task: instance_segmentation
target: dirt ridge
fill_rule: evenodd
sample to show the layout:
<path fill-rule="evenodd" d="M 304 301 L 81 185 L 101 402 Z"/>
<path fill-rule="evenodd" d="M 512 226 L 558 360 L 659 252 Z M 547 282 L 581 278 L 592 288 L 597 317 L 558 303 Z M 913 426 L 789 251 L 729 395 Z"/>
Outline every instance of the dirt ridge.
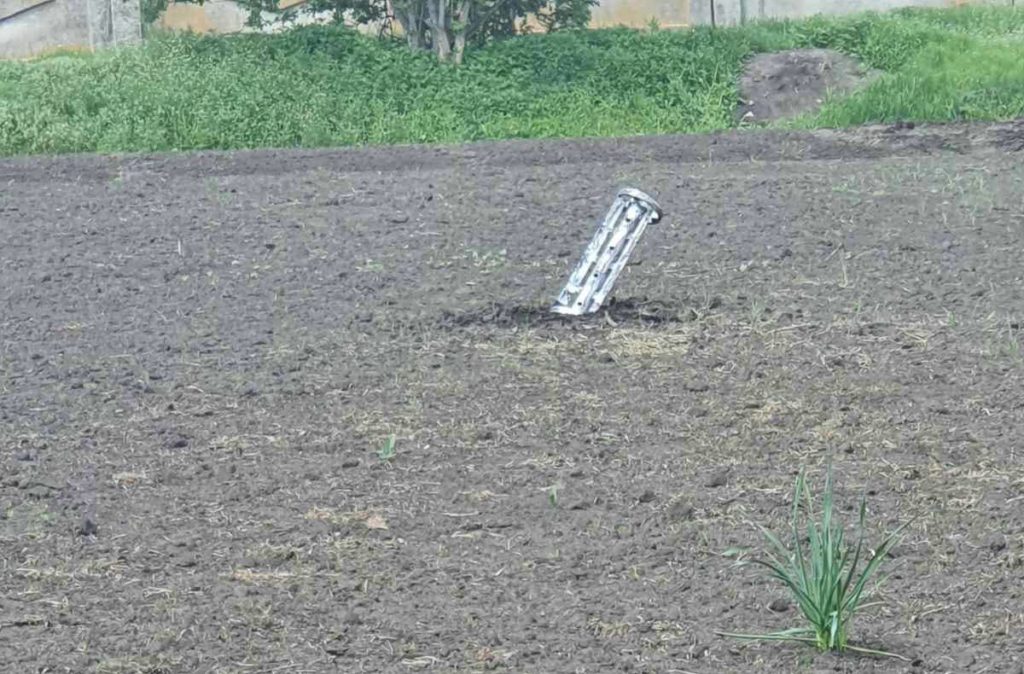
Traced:
<path fill-rule="evenodd" d="M 125 155 L 73 155 L 0 159 L 0 182 L 11 184 L 43 180 L 76 181 L 103 181 L 123 178 L 125 174 L 264 175 L 286 175 L 293 171 L 319 168 L 335 171 L 374 173 L 379 171 L 522 167 L 617 161 L 629 163 L 706 163 L 760 161 L 799 161 L 928 155 L 937 152 L 968 152 L 987 149 L 1019 151 L 1024 144 L 1024 120 L 1000 123 L 954 123 L 943 125 L 873 125 L 844 130 L 793 131 L 761 130 L 737 130 L 706 134 L 583 139 L 484 142 L 446 146 L 390 146 L 312 150 L 282 149 Z"/>

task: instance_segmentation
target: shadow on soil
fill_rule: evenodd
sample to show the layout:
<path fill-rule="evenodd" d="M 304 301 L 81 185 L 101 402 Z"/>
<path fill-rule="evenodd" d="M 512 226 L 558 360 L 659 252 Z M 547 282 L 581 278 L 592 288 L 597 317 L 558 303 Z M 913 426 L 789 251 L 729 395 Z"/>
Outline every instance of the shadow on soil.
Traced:
<path fill-rule="evenodd" d="M 444 312 L 439 321 L 441 328 L 454 329 L 482 326 L 507 328 L 530 328 L 546 326 L 570 328 L 601 325 L 626 325 L 650 327 L 691 321 L 697 318 L 694 310 L 644 298 L 611 299 L 598 313 L 585 316 L 573 317 L 551 313 L 548 306 L 524 305 L 496 303 L 485 307 L 462 312 Z"/>

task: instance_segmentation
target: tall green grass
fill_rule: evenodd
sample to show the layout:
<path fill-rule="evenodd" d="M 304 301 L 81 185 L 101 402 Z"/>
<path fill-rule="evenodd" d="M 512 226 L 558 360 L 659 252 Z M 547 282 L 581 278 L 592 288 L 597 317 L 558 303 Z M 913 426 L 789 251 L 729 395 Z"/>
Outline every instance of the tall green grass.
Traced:
<path fill-rule="evenodd" d="M 848 650 L 880 655 L 893 654 L 849 644 L 849 631 L 854 617 L 869 606 L 869 584 L 880 585 L 879 570 L 908 522 L 889 534 L 874 548 L 869 548 L 866 541 L 866 501 L 861 498 L 856 536 L 853 541 L 848 538 L 846 528 L 836 519 L 832 472 L 829 467 L 822 495 L 820 512 L 814 508 L 811 491 L 801 470 L 794 488 L 788 546 L 768 530 L 760 528 L 770 545 L 765 558 L 753 560 L 768 570 L 769 574 L 789 591 L 804 618 L 805 626 L 767 634 L 720 633 L 743 639 L 796 641 L 815 645 L 819 650 L 842 652 Z"/>
<path fill-rule="evenodd" d="M 884 74 L 876 83 L 848 100 L 830 101 L 820 115 L 799 122 L 808 125 L 840 125 L 889 120 L 1001 119 L 1020 114 L 1024 93 L 1024 11 L 990 7 L 755 24 L 731 29 L 701 29 L 680 32 L 612 30 L 528 36 L 500 42 L 470 54 L 463 68 L 442 65 L 425 56 L 339 28 L 309 27 L 274 36 L 246 35 L 226 37 L 156 36 L 141 47 L 89 55 L 0 63 L 0 154 L 99 151 L 103 152 L 347 145 L 709 131 L 734 126 L 737 84 L 744 60 L 753 53 L 799 47 L 831 47 L 853 55 Z"/>
<path fill-rule="evenodd" d="M 1024 116 L 1024 40 L 1016 42 L 968 44 L 962 50 L 950 49 L 943 46 L 929 46 L 902 70 L 885 75 L 870 87 L 847 98 L 829 101 L 819 114 L 802 121 L 805 125 L 839 127 L 874 122 L 890 122 L 900 120 L 950 121 L 955 120 L 1001 120 Z"/>

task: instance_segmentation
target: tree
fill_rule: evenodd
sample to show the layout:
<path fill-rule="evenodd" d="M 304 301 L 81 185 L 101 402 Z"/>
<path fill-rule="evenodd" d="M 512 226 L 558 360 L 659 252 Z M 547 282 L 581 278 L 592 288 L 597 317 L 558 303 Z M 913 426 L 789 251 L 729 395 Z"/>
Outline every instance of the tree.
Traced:
<path fill-rule="evenodd" d="M 591 10 L 600 0 L 308 0 L 301 11 L 313 13 L 330 13 L 337 24 L 350 22 L 362 25 L 381 25 L 384 32 L 397 24 L 411 49 L 433 51 L 441 61 L 461 63 L 468 44 L 481 44 L 498 37 L 505 37 L 528 30 L 527 19 L 531 16 L 544 30 L 551 31 L 584 27 L 589 23 Z M 250 11 L 249 23 L 257 26 L 262 24 L 262 12 L 278 12 L 278 0 L 236 0 Z"/>

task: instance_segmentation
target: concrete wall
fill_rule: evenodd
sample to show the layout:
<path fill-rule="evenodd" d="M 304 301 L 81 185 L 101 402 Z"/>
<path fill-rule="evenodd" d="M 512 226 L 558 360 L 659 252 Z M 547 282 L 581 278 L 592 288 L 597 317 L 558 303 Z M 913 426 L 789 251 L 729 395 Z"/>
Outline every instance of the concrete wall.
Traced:
<path fill-rule="evenodd" d="M 1012 5 L 1013 0 L 921 0 L 692 0 L 691 19 L 693 24 L 735 25 L 754 20 L 778 18 L 798 18 L 816 15 L 835 15 L 871 11 L 883 11 L 904 7 L 924 7 L 937 8 L 957 6 L 968 4 L 991 4 Z"/>
<path fill-rule="evenodd" d="M 591 26 L 596 27 L 605 27 L 626 26 L 640 28 L 648 26 L 654 18 L 662 28 L 684 27 L 691 25 L 691 0 L 603 0 L 600 4 L 593 9 Z M 703 0 L 692 0 L 694 4 Z"/>
<path fill-rule="evenodd" d="M 199 33 L 233 33 L 248 30 L 246 24 L 249 14 L 248 10 L 229 0 L 207 0 L 201 5 L 183 2 L 170 2 L 155 24 L 159 29 L 188 31 Z M 329 12 L 325 12 L 318 16 L 302 11 L 297 11 L 295 16 L 287 25 L 288 27 L 330 20 L 333 15 Z M 262 18 L 266 24 L 265 31 L 270 32 L 284 28 L 275 15 L 262 11 Z M 303 4 L 303 0 L 281 0 L 279 6 L 283 9 L 297 8 Z"/>
<path fill-rule="evenodd" d="M 202 5 L 171 2 L 154 25 L 161 29 L 189 31 L 199 33 L 232 33 L 242 30 L 248 15 L 248 11 L 233 2 L 222 0 L 209 0 Z"/>
<path fill-rule="evenodd" d="M 664 28 L 683 27 L 691 25 L 691 0 L 603 0 L 593 11 L 592 28 L 626 26 L 640 28 L 648 26 L 653 18 Z M 202 5 L 172 2 L 156 23 L 157 27 L 170 30 L 190 30 L 194 32 L 231 33 L 243 30 L 248 13 L 230 0 L 208 0 Z M 306 13 L 299 12 L 297 23 L 307 23 L 313 21 Z M 302 0 L 283 0 L 282 7 L 302 5 Z M 265 20 L 272 21 L 274 17 L 264 14 Z M 331 15 L 327 13 L 322 18 L 330 21 Z"/>
<path fill-rule="evenodd" d="M 0 0 L 0 58 L 24 58 L 63 48 L 87 50 L 138 42 L 141 38 L 140 6 L 138 0 Z"/>
<path fill-rule="evenodd" d="M 732 25 L 759 19 L 776 18 L 795 18 L 820 14 L 839 14 L 873 10 L 880 11 L 906 6 L 946 7 L 985 0 L 602 0 L 593 10 L 591 26 L 596 28 L 622 26 L 640 28 L 647 27 L 653 18 L 662 28 L 674 28 L 705 24 Z M 243 30 L 247 13 L 230 0 L 207 0 L 204 5 L 171 3 L 156 24 L 161 28 L 175 30 L 191 30 L 197 32 L 229 33 Z M 304 0 L 283 0 L 282 6 L 299 6 Z M 1012 4 L 1015 0 L 986 0 L 990 4 Z M 313 20 L 301 12 L 299 24 Z M 272 22 L 273 16 L 265 15 L 265 19 Z M 331 19 L 327 13 L 323 18 Z"/>
<path fill-rule="evenodd" d="M 58 0 L 45 0 L 37 3 L 6 3 L 0 4 L 0 58 L 12 58 L 28 56 L 58 47 L 79 47 L 89 44 L 88 26 L 80 12 L 74 11 L 72 6 L 85 0 L 69 0 L 58 5 Z"/>
<path fill-rule="evenodd" d="M 59 48 L 89 50 L 141 41 L 140 9 L 139 0 L 0 0 L 0 59 L 32 56 Z M 593 11 L 592 27 L 624 26 L 645 27 L 654 19 L 664 28 L 704 24 L 731 25 L 764 18 L 793 18 L 818 14 L 837 14 L 911 6 L 940 7 L 964 4 L 973 0 L 603 0 Z M 200 32 L 229 33 L 244 30 L 247 12 L 230 0 L 208 0 L 204 5 L 171 3 L 157 23 L 157 27 Z M 300 12 L 297 23 L 315 22 L 315 18 Z M 304 0 L 282 0 L 282 7 L 298 6 Z M 987 0 L 988 4 L 1014 4 L 1014 0 Z M 282 28 L 279 24 L 270 29 Z"/>

